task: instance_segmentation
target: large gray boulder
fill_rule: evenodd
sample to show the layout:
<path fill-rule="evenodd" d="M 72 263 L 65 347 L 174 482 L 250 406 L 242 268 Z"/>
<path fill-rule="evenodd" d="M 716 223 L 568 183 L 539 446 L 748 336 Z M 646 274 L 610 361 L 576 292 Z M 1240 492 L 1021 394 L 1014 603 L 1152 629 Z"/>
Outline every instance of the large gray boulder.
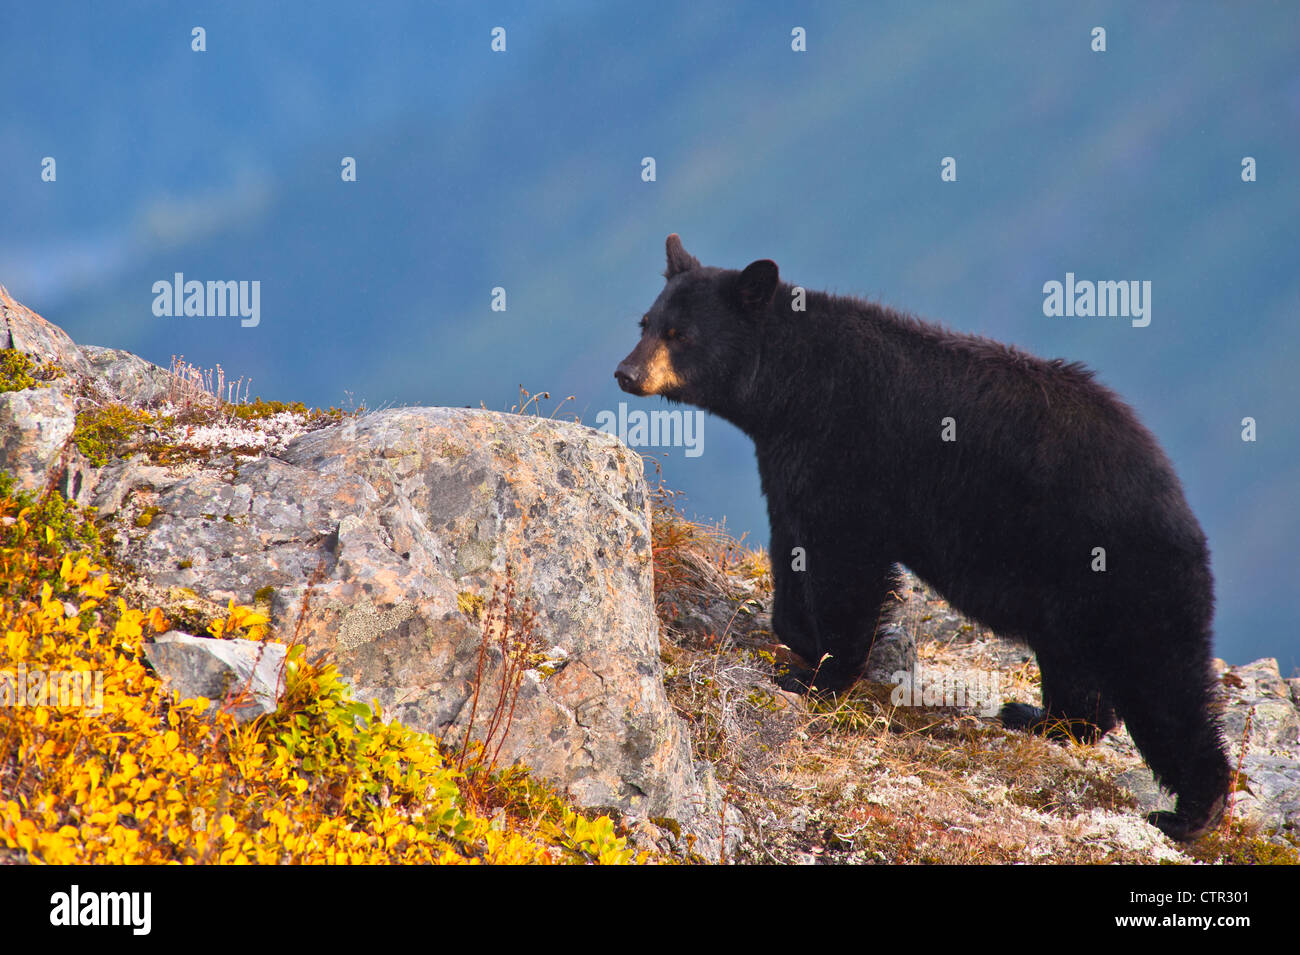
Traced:
<path fill-rule="evenodd" d="M 185 476 L 163 477 L 153 468 L 121 466 L 101 476 L 94 495 L 106 514 L 120 507 L 149 510 L 149 521 L 123 520 L 122 554 L 159 593 L 192 592 L 216 602 L 266 603 L 276 632 L 332 656 L 361 700 L 377 699 L 386 714 L 413 727 L 458 740 L 471 721 L 487 604 L 510 575 L 520 605 L 526 596 L 536 616 L 538 650 L 523 677 L 508 735 L 501 742 L 500 765 L 520 760 L 586 805 L 618 808 L 640 815 L 709 821 L 718 808 L 710 777 L 695 766 L 682 725 L 667 703 L 660 664 L 646 491 L 639 458 L 612 436 L 572 423 L 467 409 L 421 408 L 386 410 L 301 436 L 273 455 L 250 461 L 218 460 Z M 503 656 L 490 640 L 472 733 L 481 736 L 497 703 L 496 682 Z M 139 482 L 138 494 L 124 495 L 108 473 Z"/>

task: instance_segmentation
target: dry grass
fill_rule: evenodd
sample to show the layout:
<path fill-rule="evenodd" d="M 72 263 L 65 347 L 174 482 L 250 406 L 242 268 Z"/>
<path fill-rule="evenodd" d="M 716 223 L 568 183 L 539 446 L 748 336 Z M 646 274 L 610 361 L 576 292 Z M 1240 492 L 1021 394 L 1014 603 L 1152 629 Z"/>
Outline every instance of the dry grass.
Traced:
<path fill-rule="evenodd" d="M 505 587 L 495 584 L 482 618 L 482 633 L 471 700 L 471 709 L 456 765 L 466 775 L 466 786 L 474 801 L 484 805 L 488 800 L 485 790 L 490 789 L 502 747 L 508 736 L 526 671 L 535 666 L 545 650 L 545 643 L 536 632 L 537 622 L 530 598 L 518 599 L 511 570 L 507 566 Z M 485 704 L 485 725 L 480 729 L 478 741 L 472 740 L 481 701 Z M 490 697 L 491 710 L 486 709 Z"/>
<path fill-rule="evenodd" d="M 219 363 L 214 369 L 204 369 L 186 362 L 183 356 L 172 356 L 167 398 L 168 402 L 182 413 L 194 408 L 217 410 L 224 404 L 239 404 L 247 401 L 251 379 L 245 380 L 242 376 L 236 380 L 227 382 L 224 371 Z"/>
<path fill-rule="evenodd" d="M 770 564 L 764 551 L 747 549 L 742 540 L 732 537 L 722 525 L 708 525 L 690 521 L 681 514 L 681 496 L 659 484 L 651 492 L 652 543 L 656 610 L 668 633 L 680 639 L 692 633 L 711 643 L 727 638 L 743 616 L 752 616 L 771 596 Z M 732 605 L 728 620 L 708 620 L 708 611 L 727 604 Z M 697 624 L 699 619 L 714 623 L 713 629 Z M 687 618 L 693 614 L 698 618 L 695 626 L 690 626 Z"/>

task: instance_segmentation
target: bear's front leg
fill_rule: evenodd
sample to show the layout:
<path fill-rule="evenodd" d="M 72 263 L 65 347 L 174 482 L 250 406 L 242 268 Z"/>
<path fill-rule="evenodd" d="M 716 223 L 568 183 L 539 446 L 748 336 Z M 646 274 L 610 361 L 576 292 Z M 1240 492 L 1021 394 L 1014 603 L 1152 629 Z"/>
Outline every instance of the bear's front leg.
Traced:
<path fill-rule="evenodd" d="M 773 536 L 774 609 L 773 626 L 777 637 L 803 658 L 807 666 L 779 674 L 777 682 L 787 691 L 805 693 L 810 691 L 837 692 L 850 686 L 859 678 L 892 595 L 900 585 L 896 568 L 891 562 L 871 568 L 846 559 L 844 547 L 808 545 L 791 557 L 783 560 L 778 554 L 788 555 L 798 545 Z M 790 544 L 778 552 L 778 544 Z"/>
<path fill-rule="evenodd" d="M 789 528 L 773 520 L 770 554 L 774 589 L 773 595 L 772 626 L 775 637 L 810 664 L 815 664 L 822 656 L 815 623 L 808 611 L 808 600 L 805 588 L 807 582 L 806 557 L 795 550 L 795 536 Z M 806 693 L 812 682 L 813 670 L 779 663 L 776 672 L 775 680 L 786 691 Z"/>

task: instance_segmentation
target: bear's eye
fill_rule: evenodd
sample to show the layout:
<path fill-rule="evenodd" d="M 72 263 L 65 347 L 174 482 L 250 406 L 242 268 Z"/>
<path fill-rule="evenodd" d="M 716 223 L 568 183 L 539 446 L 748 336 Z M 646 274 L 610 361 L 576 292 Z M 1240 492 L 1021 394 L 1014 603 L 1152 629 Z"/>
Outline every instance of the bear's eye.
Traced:
<path fill-rule="evenodd" d="M 675 327 L 671 327 L 666 330 L 664 337 L 665 339 L 670 341 L 675 340 L 679 337 L 679 332 Z"/>

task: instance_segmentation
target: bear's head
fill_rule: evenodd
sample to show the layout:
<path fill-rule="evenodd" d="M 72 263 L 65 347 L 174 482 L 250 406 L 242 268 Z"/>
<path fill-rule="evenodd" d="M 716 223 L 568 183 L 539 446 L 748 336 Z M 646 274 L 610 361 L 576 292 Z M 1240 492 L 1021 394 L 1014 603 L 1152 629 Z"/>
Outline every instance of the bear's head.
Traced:
<path fill-rule="evenodd" d="M 763 319 L 770 314 L 779 279 L 778 266 L 770 260 L 757 260 L 741 271 L 704 267 L 684 249 L 676 233 L 667 237 L 666 287 L 640 321 L 641 339 L 614 374 L 622 390 L 640 396 L 659 395 L 676 402 L 685 402 L 726 416 L 752 382 L 757 366 Z"/>

